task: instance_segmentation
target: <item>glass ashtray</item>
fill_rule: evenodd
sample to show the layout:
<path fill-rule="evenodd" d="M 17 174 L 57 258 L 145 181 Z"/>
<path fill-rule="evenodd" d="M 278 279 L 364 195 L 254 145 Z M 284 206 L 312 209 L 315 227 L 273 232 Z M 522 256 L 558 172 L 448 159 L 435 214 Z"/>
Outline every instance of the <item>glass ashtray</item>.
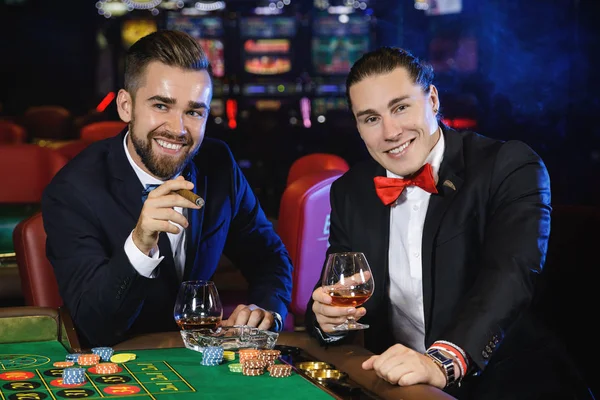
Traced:
<path fill-rule="evenodd" d="M 261 330 L 257 328 L 243 325 L 237 325 L 233 326 L 219 327 L 213 330 L 209 329 L 181 330 L 181 335 L 186 348 L 203 353 L 203 348 L 207 346 L 221 346 L 225 350 L 236 350 L 245 348 L 262 349 L 273 349 L 278 338 L 279 334 L 275 332 Z"/>

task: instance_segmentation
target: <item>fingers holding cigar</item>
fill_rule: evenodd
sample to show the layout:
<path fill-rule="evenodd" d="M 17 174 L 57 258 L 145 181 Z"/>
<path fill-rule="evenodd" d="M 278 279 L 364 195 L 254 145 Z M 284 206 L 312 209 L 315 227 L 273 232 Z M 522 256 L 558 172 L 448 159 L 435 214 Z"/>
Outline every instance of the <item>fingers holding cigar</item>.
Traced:
<path fill-rule="evenodd" d="M 190 190 L 184 189 L 179 189 L 174 192 L 195 204 L 200 208 L 202 208 L 203 207 L 205 203 L 203 199 L 198 195 Z"/>

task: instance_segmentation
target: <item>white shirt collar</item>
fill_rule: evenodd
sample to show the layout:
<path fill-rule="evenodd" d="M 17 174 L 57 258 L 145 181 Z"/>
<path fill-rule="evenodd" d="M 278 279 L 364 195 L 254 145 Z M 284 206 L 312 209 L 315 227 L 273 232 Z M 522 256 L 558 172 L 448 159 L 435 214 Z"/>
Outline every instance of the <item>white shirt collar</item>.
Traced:
<path fill-rule="evenodd" d="M 124 145 L 125 153 L 129 162 L 141 183 L 144 188 L 150 184 L 157 184 L 159 185 L 165 182 L 152 176 L 143 170 L 135 163 L 130 154 L 127 144 L 127 138 L 129 134 L 129 130 L 125 135 L 123 145 Z"/>
<path fill-rule="evenodd" d="M 445 147 L 444 133 L 443 133 L 442 129 L 438 127 L 440 134 L 439 138 L 437 142 L 427 157 L 425 163 L 431 164 L 434 178 L 436 182 L 436 184 L 439 179 L 439 171 L 443 158 Z M 404 178 L 401 176 L 397 175 L 390 171 L 386 169 L 386 176 L 392 178 Z"/>

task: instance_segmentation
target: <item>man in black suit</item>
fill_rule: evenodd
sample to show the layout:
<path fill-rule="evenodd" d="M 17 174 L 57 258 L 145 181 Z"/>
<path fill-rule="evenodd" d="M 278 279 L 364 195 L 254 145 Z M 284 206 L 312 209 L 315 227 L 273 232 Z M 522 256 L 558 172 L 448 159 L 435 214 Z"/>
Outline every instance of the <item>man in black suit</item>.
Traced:
<path fill-rule="evenodd" d="M 350 315 L 371 325 L 364 333 L 364 345 L 376 354 L 362 364 L 364 369 L 373 370 L 386 381 L 399 385 L 428 384 L 445 389 L 460 398 L 488 399 L 588 398 L 589 394 L 558 343 L 539 326 L 529 310 L 534 290 L 534 283 L 544 264 L 550 227 L 550 183 L 545 165 L 535 152 L 520 141 L 501 142 L 470 132 L 457 132 L 439 123 L 440 98 L 434 85 L 432 68 L 403 49 L 382 48 L 365 55 L 354 64 L 347 79 L 347 97 L 360 134 L 372 158 L 355 166 L 333 184 L 331 190 L 331 222 L 328 254 L 343 252 L 363 252 L 370 264 L 375 283 L 373 296 L 360 308 L 333 307 L 328 292 L 317 284 L 307 311 L 307 328 L 324 343 L 344 342 L 355 335 L 333 330 Z"/>
<path fill-rule="evenodd" d="M 142 38 L 129 49 L 126 61 L 125 89 L 119 91 L 116 102 L 121 119 L 129 124 L 128 129 L 117 136 L 91 145 L 59 172 L 44 192 L 42 210 L 47 239 L 47 255 L 54 268 L 61 295 L 72 315 L 78 332 L 93 345 L 110 345 L 132 334 L 176 329 L 172 310 L 181 280 L 209 280 L 213 275 L 223 252 L 239 267 L 249 283 L 249 303 L 237 307 L 224 325 L 245 324 L 264 329 L 280 330 L 291 298 L 291 262 L 287 252 L 265 215 L 229 149 L 223 142 L 203 138 L 212 94 L 211 68 L 205 53 L 193 38 L 181 32 L 160 31 Z M 174 192 L 181 189 L 193 190 L 206 201 L 202 208 Z"/>

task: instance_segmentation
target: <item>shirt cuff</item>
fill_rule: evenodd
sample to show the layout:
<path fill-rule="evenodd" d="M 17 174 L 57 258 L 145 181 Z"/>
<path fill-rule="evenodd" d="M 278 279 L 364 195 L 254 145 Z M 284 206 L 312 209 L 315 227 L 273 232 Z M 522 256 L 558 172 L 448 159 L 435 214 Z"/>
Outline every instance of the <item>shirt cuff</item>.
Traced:
<path fill-rule="evenodd" d="M 156 251 L 151 251 L 150 257 L 142 252 L 134 243 L 132 237 L 133 230 L 125 241 L 124 250 L 133 268 L 141 275 L 147 278 L 156 278 L 155 270 L 164 257 L 161 257 L 157 248 Z"/>

